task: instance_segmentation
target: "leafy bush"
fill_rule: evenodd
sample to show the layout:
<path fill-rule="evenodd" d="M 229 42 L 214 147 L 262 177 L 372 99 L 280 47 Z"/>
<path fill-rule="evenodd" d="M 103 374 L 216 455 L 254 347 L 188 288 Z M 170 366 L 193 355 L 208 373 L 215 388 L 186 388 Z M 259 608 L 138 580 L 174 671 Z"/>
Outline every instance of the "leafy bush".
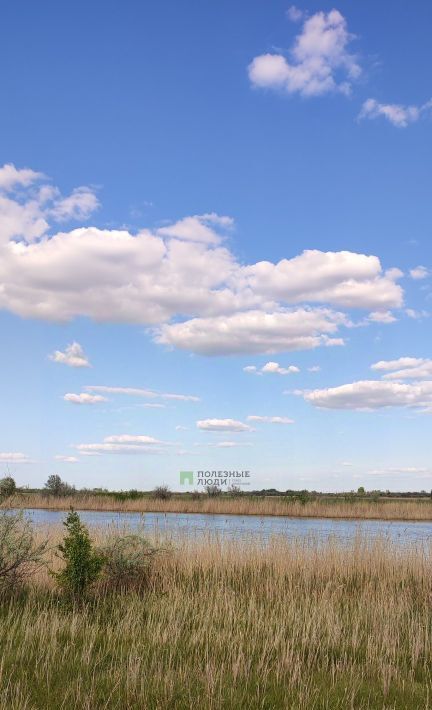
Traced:
<path fill-rule="evenodd" d="M 73 495 L 76 491 L 75 492 L 75 487 L 70 485 L 62 480 L 58 474 L 53 474 L 48 477 L 47 481 L 44 487 L 46 492 L 56 497 Z"/>
<path fill-rule="evenodd" d="M 81 521 L 79 515 L 75 511 L 71 510 L 63 524 L 67 532 L 62 544 L 58 548 L 65 563 L 65 567 L 59 572 L 51 572 L 60 588 L 75 601 L 80 601 L 85 597 L 88 590 L 100 574 L 103 564 L 103 557 L 94 550 L 87 527 Z"/>
<path fill-rule="evenodd" d="M 4 597 L 19 590 L 27 578 L 43 565 L 43 557 L 47 544 L 47 540 L 38 544 L 34 540 L 33 529 L 29 520 L 25 518 L 23 512 L 15 513 L 8 511 L 0 511 L 0 595 Z"/>
<path fill-rule="evenodd" d="M 206 492 L 208 496 L 213 497 L 217 497 L 221 495 L 222 491 L 219 486 L 215 485 L 208 485 L 206 488 Z"/>
<path fill-rule="evenodd" d="M 0 479 L 0 503 L 3 502 L 14 495 L 17 491 L 17 487 L 14 479 L 10 475 Z"/>
<path fill-rule="evenodd" d="M 168 486 L 164 485 L 161 485 L 156 487 L 153 491 L 153 496 L 155 499 L 164 500 L 168 500 L 172 497 L 172 493 Z"/>
<path fill-rule="evenodd" d="M 137 534 L 114 535 L 98 550 L 103 559 L 103 585 L 107 591 L 122 591 L 131 589 L 140 590 L 148 586 L 152 565 L 154 558 L 161 550 L 152 546 L 146 538 Z"/>

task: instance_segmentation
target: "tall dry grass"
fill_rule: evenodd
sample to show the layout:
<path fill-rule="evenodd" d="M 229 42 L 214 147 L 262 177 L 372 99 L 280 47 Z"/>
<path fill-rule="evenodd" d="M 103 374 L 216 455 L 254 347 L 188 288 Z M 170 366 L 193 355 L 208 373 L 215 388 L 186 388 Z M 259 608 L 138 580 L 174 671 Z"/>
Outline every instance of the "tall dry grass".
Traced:
<path fill-rule="evenodd" d="M 239 497 L 232 498 L 226 497 L 211 498 L 204 495 L 198 500 L 182 497 L 174 497 L 165 501 L 146 496 L 142 498 L 118 501 L 109 496 L 78 495 L 65 497 L 51 497 L 38 494 L 17 496 L 12 503 L 17 507 L 42 508 L 56 510 L 67 510 L 72 506 L 78 510 L 133 512 L 148 512 L 199 513 L 218 514 L 287 516 L 298 517 L 364 519 L 403 520 L 432 520 L 432 500 L 426 499 L 405 500 L 379 499 L 376 502 L 366 498 L 347 501 L 338 498 L 332 499 L 320 498 L 304 503 L 291 497 L 269 497 L 265 498 Z"/>
<path fill-rule="evenodd" d="M 53 582 L 44 571 L 38 574 L 28 598 L 1 608 L 0 641 L 0 708 L 23 710 L 38 708 L 143 708 L 266 709 L 279 708 L 345 710 L 349 708 L 421 709 L 431 707 L 432 599 L 432 549 L 398 548 L 383 540 L 372 543 L 359 539 L 348 548 L 332 543 L 321 544 L 290 542 L 275 538 L 265 546 L 248 543 L 224 543 L 208 538 L 199 543 L 182 540 L 174 551 L 158 558 L 147 594 L 140 596 L 131 594 L 101 597 L 81 610 L 64 608 L 51 591 Z"/>

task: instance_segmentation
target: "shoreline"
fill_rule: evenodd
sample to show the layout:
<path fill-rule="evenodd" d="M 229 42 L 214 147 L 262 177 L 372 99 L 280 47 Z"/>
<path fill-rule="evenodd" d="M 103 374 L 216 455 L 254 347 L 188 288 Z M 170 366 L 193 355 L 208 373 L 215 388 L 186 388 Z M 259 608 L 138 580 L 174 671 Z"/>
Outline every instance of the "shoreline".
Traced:
<path fill-rule="evenodd" d="M 229 506 L 218 505 L 216 510 L 200 509 L 198 504 L 189 508 L 186 504 L 175 506 L 172 501 L 169 506 L 164 507 L 161 503 L 147 506 L 143 509 L 123 503 L 106 506 L 97 506 L 93 500 L 86 506 L 85 501 L 75 500 L 68 500 L 56 501 L 54 505 L 45 505 L 41 502 L 31 501 L 20 501 L 23 505 L 12 505 L 15 509 L 27 510 L 31 509 L 62 512 L 66 512 L 72 508 L 80 512 L 138 514 L 203 515 L 212 516 L 216 515 L 244 517 L 277 517 L 293 519 L 313 519 L 355 521 L 368 521 L 422 523 L 432 523 L 432 509 L 429 516 L 414 515 L 416 511 L 408 511 L 412 514 L 390 514 L 383 515 L 383 507 L 391 505 L 390 502 L 376 503 L 372 505 L 380 505 L 380 510 L 374 511 L 367 510 L 361 511 L 357 510 L 350 513 L 345 510 L 335 511 L 328 508 L 352 506 L 356 503 L 333 503 L 326 508 L 324 503 L 304 504 L 305 511 L 298 508 L 289 511 L 277 510 L 247 510 L 247 505 L 242 505 L 240 510 L 233 510 L 225 509 Z M 411 506 L 420 504 L 412 502 L 404 505 Z M 313 505 L 314 510 L 306 510 Z M 289 504 L 292 508 L 296 504 Z M 365 504 L 357 503 L 357 506 Z"/>

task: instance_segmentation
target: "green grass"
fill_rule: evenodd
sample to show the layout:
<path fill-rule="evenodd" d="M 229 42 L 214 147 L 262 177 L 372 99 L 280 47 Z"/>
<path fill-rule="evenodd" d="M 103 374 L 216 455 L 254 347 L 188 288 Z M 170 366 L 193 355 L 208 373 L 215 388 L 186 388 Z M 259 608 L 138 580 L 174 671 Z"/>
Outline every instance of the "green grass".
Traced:
<path fill-rule="evenodd" d="M 274 541 L 267 550 L 238 543 L 230 547 L 210 542 L 199 547 L 188 543 L 161 559 L 155 568 L 150 587 L 144 595 L 128 594 L 94 597 L 85 607 L 72 609 L 59 600 L 44 576 L 37 579 L 34 588 L 25 596 L 3 605 L 0 611 L 1 684 L 0 707 L 20 710 L 50 708 L 131 708 L 228 709 L 315 708 L 330 709 L 367 708 L 416 710 L 430 707 L 432 634 L 431 591 L 432 574 L 429 555 L 358 543 L 351 548 L 302 546 Z"/>

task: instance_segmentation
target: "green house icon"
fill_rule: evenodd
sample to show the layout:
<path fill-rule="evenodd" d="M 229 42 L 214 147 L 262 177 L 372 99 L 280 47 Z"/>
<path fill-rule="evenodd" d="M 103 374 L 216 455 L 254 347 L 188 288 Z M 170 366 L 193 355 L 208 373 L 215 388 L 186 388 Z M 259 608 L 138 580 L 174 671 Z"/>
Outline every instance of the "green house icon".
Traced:
<path fill-rule="evenodd" d="M 180 485 L 185 485 L 186 483 L 190 485 L 193 485 L 193 471 L 180 471 Z"/>

